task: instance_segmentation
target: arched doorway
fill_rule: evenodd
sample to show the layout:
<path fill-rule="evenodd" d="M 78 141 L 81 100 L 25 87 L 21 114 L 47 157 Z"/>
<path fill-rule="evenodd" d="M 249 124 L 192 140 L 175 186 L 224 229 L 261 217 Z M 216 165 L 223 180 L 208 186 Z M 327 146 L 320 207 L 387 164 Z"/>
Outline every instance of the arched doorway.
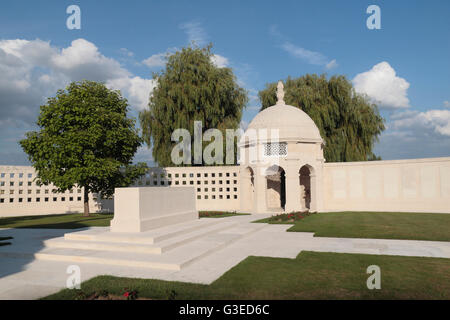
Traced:
<path fill-rule="evenodd" d="M 270 167 L 266 171 L 266 194 L 267 208 L 270 210 L 284 210 L 286 201 L 286 192 L 285 173 L 284 169 L 275 165 Z"/>
<path fill-rule="evenodd" d="M 254 183 L 254 173 L 252 168 L 250 167 L 246 167 L 241 174 L 241 209 L 245 211 L 251 212 L 253 211 L 254 203 L 254 194 L 255 190 Z"/>
<path fill-rule="evenodd" d="M 300 197 L 301 207 L 305 210 L 310 210 L 311 208 L 311 180 L 312 168 L 306 165 L 305 165 L 300 168 L 299 172 L 300 180 Z"/>

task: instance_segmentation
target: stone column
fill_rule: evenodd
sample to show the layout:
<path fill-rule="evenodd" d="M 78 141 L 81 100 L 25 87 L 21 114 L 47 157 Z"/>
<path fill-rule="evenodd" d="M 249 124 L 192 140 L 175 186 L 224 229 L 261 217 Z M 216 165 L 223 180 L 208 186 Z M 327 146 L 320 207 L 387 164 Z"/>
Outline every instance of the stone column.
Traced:
<path fill-rule="evenodd" d="M 290 168 L 287 170 L 285 170 L 286 195 L 285 212 L 289 213 L 295 211 L 300 211 L 301 209 L 300 197 L 301 193 L 300 190 L 299 171 L 294 168 Z"/>
<path fill-rule="evenodd" d="M 255 166 L 254 177 L 255 184 L 254 203 L 254 209 L 256 213 L 263 213 L 267 212 L 266 194 L 267 184 L 266 178 L 264 172 L 265 174 L 265 170 L 262 166 L 257 166 L 256 168 Z"/>
<path fill-rule="evenodd" d="M 310 190 L 311 196 L 310 194 L 311 199 L 310 208 L 309 212 L 317 212 L 318 210 L 318 203 L 319 197 L 318 192 L 320 192 L 318 186 L 317 179 L 317 175 L 312 173 L 310 175 Z"/>
<path fill-rule="evenodd" d="M 240 207 L 242 211 L 250 211 L 250 212 L 254 211 L 254 186 L 252 186 L 251 177 L 251 173 L 250 173 L 247 169 L 247 168 L 240 172 L 240 179 L 241 177 L 240 186 L 241 193 L 240 198 Z"/>

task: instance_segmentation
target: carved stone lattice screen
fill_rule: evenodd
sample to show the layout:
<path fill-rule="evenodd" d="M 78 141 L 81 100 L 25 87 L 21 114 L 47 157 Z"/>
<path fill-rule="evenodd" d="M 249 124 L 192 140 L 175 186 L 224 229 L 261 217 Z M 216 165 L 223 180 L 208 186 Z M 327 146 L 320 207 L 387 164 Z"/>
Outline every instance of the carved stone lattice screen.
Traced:
<path fill-rule="evenodd" d="M 266 143 L 264 146 L 264 154 L 267 156 L 283 156 L 287 155 L 287 144 L 284 142 L 280 143 Z"/>

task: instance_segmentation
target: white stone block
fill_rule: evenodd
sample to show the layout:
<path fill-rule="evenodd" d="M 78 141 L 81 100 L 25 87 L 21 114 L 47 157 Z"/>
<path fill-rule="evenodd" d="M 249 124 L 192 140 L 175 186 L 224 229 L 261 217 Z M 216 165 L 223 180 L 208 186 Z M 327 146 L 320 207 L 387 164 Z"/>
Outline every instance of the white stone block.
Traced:
<path fill-rule="evenodd" d="M 116 188 L 114 199 L 114 218 L 111 222 L 111 232 L 143 232 L 149 230 L 179 223 L 198 219 L 198 212 L 196 208 L 195 193 L 194 187 L 181 187 L 177 188 L 161 187 L 140 187 L 135 188 Z"/>

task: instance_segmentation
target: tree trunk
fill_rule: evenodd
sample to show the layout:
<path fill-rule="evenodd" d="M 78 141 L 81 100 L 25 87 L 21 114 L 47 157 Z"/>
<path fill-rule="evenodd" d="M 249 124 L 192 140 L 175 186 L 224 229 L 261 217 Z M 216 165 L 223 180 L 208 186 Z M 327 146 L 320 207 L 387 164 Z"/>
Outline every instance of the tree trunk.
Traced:
<path fill-rule="evenodd" d="M 85 186 L 84 189 L 84 211 L 83 216 L 88 217 L 90 216 L 89 207 L 89 190 L 87 186 Z"/>

